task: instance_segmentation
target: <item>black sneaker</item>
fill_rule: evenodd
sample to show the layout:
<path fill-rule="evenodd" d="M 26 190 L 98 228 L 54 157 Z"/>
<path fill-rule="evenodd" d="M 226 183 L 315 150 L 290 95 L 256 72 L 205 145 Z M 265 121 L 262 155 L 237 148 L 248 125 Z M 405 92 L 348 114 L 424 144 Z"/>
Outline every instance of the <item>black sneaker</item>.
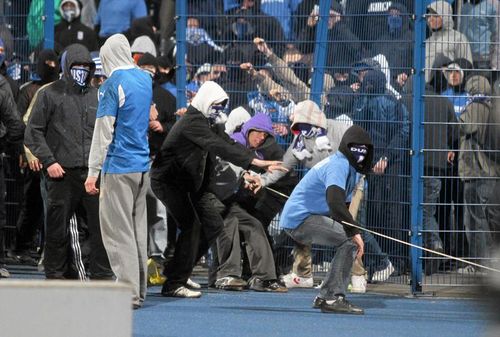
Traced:
<path fill-rule="evenodd" d="M 252 290 L 259 292 L 279 292 L 284 293 L 288 291 L 288 289 L 277 281 L 278 280 L 262 280 L 258 278 L 255 278 L 250 281 L 250 286 L 248 287 Z"/>
<path fill-rule="evenodd" d="M 325 302 L 325 299 L 322 298 L 318 296 L 316 296 L 313 302 L 313 306 L 311 306 L 315 309 L 320 309 L 322 304 Z"/>
<path fill-rule="evenodd" d="M 336 296 L 336 298 L 332 300 L 325 300 L 321 305 L 321 312 L 325 313 L 329 313 L 348 314 L 363 315 L 365 310 L 352 304 L 346 300 L 344 296 Z"/>

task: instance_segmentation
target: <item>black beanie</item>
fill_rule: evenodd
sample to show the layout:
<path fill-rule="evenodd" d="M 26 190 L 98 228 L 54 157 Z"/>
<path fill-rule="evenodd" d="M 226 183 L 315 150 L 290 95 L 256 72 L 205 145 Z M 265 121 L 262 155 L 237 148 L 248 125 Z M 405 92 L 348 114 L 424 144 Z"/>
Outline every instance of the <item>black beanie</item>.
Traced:
<path fill-rule="evenodd" d="M 137 64 L 139 66 L 150 65 L 156 67 L 158 67 L 158 62 L 156 57 L 149 53 L 145 53 L 139 60 Z"/>

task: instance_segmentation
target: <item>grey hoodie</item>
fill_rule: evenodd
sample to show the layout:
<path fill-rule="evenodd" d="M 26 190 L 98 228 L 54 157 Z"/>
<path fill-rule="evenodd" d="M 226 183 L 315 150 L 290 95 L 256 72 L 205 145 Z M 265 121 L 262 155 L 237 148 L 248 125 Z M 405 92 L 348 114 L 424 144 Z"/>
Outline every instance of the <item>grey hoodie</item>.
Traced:
<path fill-rule="evenodd" d="M 426 47 L 426 64 L 425 62 L 426 71 L 425 76 L 427 84 L 430 80 L 431 69 L 437 54 L 442 54 L 452 60 L 463 58 L 473 63 L 472 53 L 469 42 L 465 36 L 458 31 L 453 29 L 454 23 L 452 17 L 453 13 L 451 5 L 445 1 L 433 1 L 427 8 L 435 12 L 442 17 L 443 22 L 441 30 L 433 31 L 431 36 L 425 41 Z"/>
<path fill-rule="evenodd" d="M 294 139 L 284 155 L 283 160 L 283 166 L 288 169 L 293 169 L 296 165 L 301 164 L 308 169 L 313 167 L 317 163 L 337 151 L 343 136 L 346 131 L 352 124 L 343 121 L 327 119 L 324 114 L 314 102 L 307 100 L 297 104 L 294 113 L 292 128 L 293 129 L 295 124 L 300 123 L 305 123 L 324 128 L 327 130 L 327 135 L 331 149 L 329 150 L 318 150 L 316 143 L 316 137 L 304 140 L 305 148 L 311 153 L 312 157 L 299 161 L 293 153 L 293 146 L 297 136 Z M 261 177 L 262 186 L 268 186 L 273 184 L 286 175 L 286 172 L 276 171 L 264 174 Z"/>

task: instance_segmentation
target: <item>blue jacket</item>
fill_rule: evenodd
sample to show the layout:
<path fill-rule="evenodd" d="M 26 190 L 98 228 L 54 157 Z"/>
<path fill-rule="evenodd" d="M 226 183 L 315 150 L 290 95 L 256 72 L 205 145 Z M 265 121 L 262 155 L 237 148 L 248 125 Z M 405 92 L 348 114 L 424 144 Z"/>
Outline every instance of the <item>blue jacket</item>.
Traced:
<path fill-rule="evenodd" d="M 101 1 L 99 5 L 95 22 L 100 28 L 99 37 L 107 37 L 117 33 L 122 33 L 130 28 L 131 23 L 134 19 L 147 16 L 146 6 L 144 0 L 108 0 L 104 1 Z"/>
<path fill-rule="evenodd" d="M 490 1 L 483 0 L 479 4 L 475 5 L 468 3 L 463 3 L 462 12 L 463 17 L 461 18 L 459 30 L 466 36 L 470 43 L 471 50 L 473 54 L 474 59 L 478 59 L 488 60 L 492 49 L 493 37 L 499 28 L 496 24 L 496 9 Z"/>

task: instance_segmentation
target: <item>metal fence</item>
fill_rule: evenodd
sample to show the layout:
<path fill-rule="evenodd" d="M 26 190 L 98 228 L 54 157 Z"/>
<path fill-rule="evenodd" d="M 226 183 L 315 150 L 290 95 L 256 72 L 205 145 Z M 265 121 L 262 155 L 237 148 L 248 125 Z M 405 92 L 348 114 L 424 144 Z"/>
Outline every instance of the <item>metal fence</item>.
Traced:
<path fill-rule="evenodd" d="M 223 1 L 210 12 L 204 11 L 204 1 L 177 1 L 177 82 L 179 107 L 185 106 L 184 97 L 192 97 L 197 85 L 208 79 L 218 81 L 229 94 L 231 109 L 243 106 L 253 113 L 262 112 L 269 114 L 276 126 L 285 125 L 294 105 L 307 98 L 315 101 L 331 119 L 340 118 L 365 127 L 371 133 L 376 149 L 376 159 L 388 157 L 386 174 L 369 176 L 364 206 L 358 217 L 369 229 L 418 245 L 487 265 L 496 229 L 484 219 L 488 210 L 498 206 L 487 199 L 499 191 L 492 187 L 498 178 L 498 147 L 465 133 L 467 129 L 484 128 L 481 132 L 494 135 L 494 120 L 464 120 L 467 114 L 474 116 L 477 108 L 482 115 L 498 113 L 492 92 L 468 93 L 462 97 L 462 110 L 458 110 L 453 97 L 435 86 L 447 84 L 430 80 L 431 72 L 437 73 L 445 82 L 449 71 L 432 63 L 442 55 L 451 58 L 445 66 L 453 68 L 468 42 L 472 50 L 470 68 L 465 67 L 464 85 L 474 74 L 485 75 L 492 87 L 496 78 L 499 22 L 498 1 L 436 1 L 268 1 Z M 412 292 L 419 292 L 427 285 L 474 284 L 482 271 L 384 239 L 367 236 L 366 267 L 376 269 L 387 253 L 396 270 L 389 282 L 411 283 Z M 317 247 L 314 270 L 321 271 L 333 254 L 331 250 Z M 460 170 L 471 160 L 476 160 L 471 168 L 474 175 L 461 175 Z M 442 27 L 431 27 L 432 14 L 441 15 Z M 488 167 L 484 167 L 483 155 L 489 157 Z M 462 194 L 463 185 L 468 187 L 468 195 Z M 290 138 L 280 138 L 285 147 Z M 458 42 L 458 36 L 466 37 Z"/>
<path fill-rule="evenodd" d="M 215 80 L 229 93 L 231 110 L 241 105 L 252 113 L 261 112 L 269 114 L 279 135 L 278 140 L 286 149 L 292 137 L 289 118 L 296 104 L 306 99 L 314 100 L 329 118 L 361 125 L 369 131 L 375 143 L 376 160 L 388 158 L 385 174 L 369 176 L 363 204 L 357 218 L 369 229 L 421 246 L 488 265 L 490 251 L 498 241 L 498 187 L 498 98 L 500 87 L 496 69 L 500 69 L 500 11 L 498 1 L 426 1 L 298 0 L 225 1 L 190 0 L 176 2 L 176 27 L 175 40 L 177 108 L 185 107 L 204 80 Z M 365 264 L 370 273 L 378 269 L 389 259 L 396 269 L 389 282 L 411 285 L 411 290 L 417 294 L 427 286 L 476 284 L 481 271 L 377 236 L 366 235 L 367 249 Z M 16 80 L 23 82 L 29 79 L 29 66 L 34 63 L 33 54 L 42 44 L 47 47 L 53 46 L 54 9 L 58 1 L 3 0 L 0 32 L 12 74 L 20 74 Z M 8 228 L 13 234 L 20 188 L 14 173 L 8 177 Z M 314 271 L 325 271 L 334 252 L 326 247 L 314 247 Z M 275 220 L 273 228 L 275 238 L 279 236 Z M 306 169 L 299 166 L 298 170 L 302 175 Z M 484 77 L 491 86 L 488 91 Z"/>

